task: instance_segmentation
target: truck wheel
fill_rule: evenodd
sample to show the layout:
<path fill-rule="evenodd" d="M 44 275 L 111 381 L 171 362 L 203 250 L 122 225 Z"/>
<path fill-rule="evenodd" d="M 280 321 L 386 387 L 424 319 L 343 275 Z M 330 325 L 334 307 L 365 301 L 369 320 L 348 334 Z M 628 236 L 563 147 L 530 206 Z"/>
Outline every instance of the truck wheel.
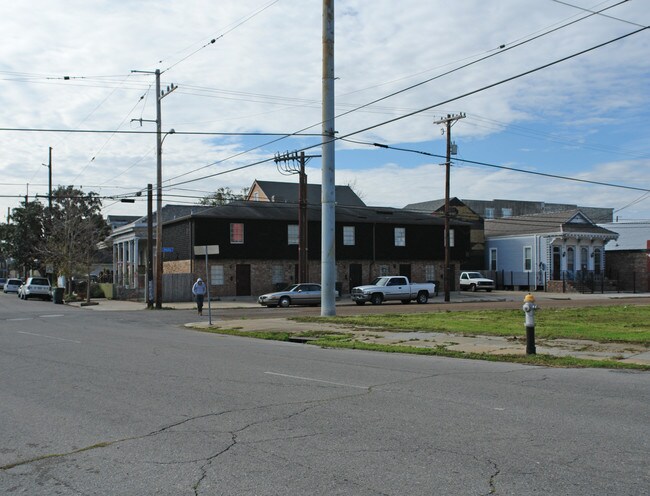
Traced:
<path fill-rule="evenodd" d="M 279 301 L 279 306 L 283 308 L 287 308 L 290 306 L 291 302 L 290 298 L 286 296 L 283 296 Z"/>
<path fill-rule="evenodd" d="M 471 284 L 469 289 L 470 289 L 471 292 L 475 292 L 476 290 L 476 286 L 475 284 Z"/>
<path fill-rule="evenodd" d="M 360 305 L 360 306 L 365 304 L 365 301 L 361 301 L 357 300 L 354 302 L 358 305 Z"/>
<path fill-rule="evenodd" d="M 425 292 L 422 292 L 418 293 L 416 300 L 418 304 L 426 304 L 428 301 L 428 294 Z"/>
<path fill-rule="evenodd" d="M 376 305 L 377 305 L 381 304 L 383 300 L 383 296 L 381 294 L 377 293 L 372 295 L 370 300 L 371 304 Z"/>
<path fill-rule="evenodd" d="M 410 304 L 410 299 L 404 299 L 400 301 L 402 302 L 400 303 L 405 304 Z"/>

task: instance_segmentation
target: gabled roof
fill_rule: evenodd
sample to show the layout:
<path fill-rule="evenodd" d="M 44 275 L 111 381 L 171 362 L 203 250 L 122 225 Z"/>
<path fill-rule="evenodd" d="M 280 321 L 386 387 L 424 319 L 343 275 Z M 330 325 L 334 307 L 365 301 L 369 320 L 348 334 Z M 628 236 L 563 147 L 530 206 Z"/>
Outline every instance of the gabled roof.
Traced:
<path fill-rule="evenodd" d="M 603 236 L 609 239 L 615 239 L 618 235 L 614 232 L 594 224 L 580 209 L 575 209 L 562 212 L 554 212 L 505 218 L 485 220 L 485 237 L 541 234 L 539 235 L 586 234 L 598 236 Z"/>
<path fill-rule="evenodd" d="M 619 236 L 615 243 L 611 243 L 606 246 L 607 251 L 647 250 L 650 242 L 650 222 L 646 221 L 638 221 L 634 222 L 630 221 L 628 222 L 623 222 L 600 224 L 601 227 L 610 230 L 619 234 Z"/>
<path fill-rule="evenodd" d="M 298 203 L 299 199 L 299 187 L 298 183 L 266 181 L 255 180 L 253 187 L 251 187 L 248 199 L 249 200 L 255 184 L 260 188 L 271 202 L 282 203 Z M 335 186 L 336 203 L 339 205 L 352 206 L 365 206 L 365 204 L 349 186 Z M 315 184 L 307 184 L 307 198 L 308 204 L 321 204 L 321 185 Z"/>

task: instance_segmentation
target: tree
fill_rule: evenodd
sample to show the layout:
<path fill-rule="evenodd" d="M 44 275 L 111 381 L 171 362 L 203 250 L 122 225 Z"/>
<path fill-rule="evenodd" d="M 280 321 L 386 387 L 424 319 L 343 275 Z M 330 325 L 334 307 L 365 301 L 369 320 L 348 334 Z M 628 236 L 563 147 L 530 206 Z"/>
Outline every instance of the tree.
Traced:
<path fill-rule="evenodd" d="M 44 214 L 45 209 L 41 203 L 37 201 L 22 202 L 20 207 L 14 208 L 11 215 L 12 224 L 3 224 L 0 232 L 3 255 L 9 258 L 13 258 L 16 266 L 22 268 L 23 275 L 26 276 L 28 268 L 39 270 L 44 261 L 43 256 L 43 251 L 45 239 Z"/>
<path fill-rule="evenodd" d="M 87 302 L 90 298 L 90 274 L 99 249 L 98 245 L 108 236 L 110 229 L 107 223 L 101 215 L 101 200 L 94 192 L 86 193 L 71 186 L 61 186 L 52 192 L 52 208 L 46 221 L 47 238 L 44 249 L 46 259 L 55 265 L 59 274 L 69 278 L 78 272 L 88 276 Z"/>
<path fill-rule="evenodd" d="M 200 200 L 200 205 L 215 206 L 224 205 L 237 200 L 244 200 L 248 193 L 249 188 L 243 188 L 240 194 L 236 194 L 228 187 L 220 187 L 216 192 L 204 197 Z"/>

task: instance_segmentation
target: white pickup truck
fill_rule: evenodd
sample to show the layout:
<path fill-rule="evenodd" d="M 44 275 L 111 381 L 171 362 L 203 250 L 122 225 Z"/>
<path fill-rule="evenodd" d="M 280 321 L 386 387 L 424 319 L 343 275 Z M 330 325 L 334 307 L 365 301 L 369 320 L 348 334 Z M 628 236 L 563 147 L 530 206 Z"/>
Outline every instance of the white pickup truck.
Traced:
<path fill-rule="evenodd" d="M 362 305 L 369 302 L 375 305 L 381 304 L 383 301 L 398 300 L 405 304 L 410 303 L 411 300 L 415 300 L 421 304 L 427 303 L 429 297 L 435 294 L 435 283 L 410 283 L 407 277 L 401 276 L 383 276 L 375 279 L 370 285 L 358 286 L 353 288 L 351 292 L 351 298 L 358 305 Z"/>
<path fill-rule="evenodd" d="M 469 290 L 473 292 L 479 290 L 485 290 L 489 292 L 496 288 L 494 282 L 492 279 L 485 278 L 481 273 L 477 272 L 462 272 L 460 275 L 460 290 Z"/>

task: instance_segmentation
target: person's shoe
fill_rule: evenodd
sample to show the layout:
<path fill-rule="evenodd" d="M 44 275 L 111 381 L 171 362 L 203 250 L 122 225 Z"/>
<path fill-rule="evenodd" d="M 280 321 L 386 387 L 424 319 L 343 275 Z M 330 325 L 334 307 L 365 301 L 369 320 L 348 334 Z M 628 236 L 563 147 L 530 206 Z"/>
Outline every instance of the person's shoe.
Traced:
<path fill-rule="evenodd" d="M 199 315 L 203 316 L 202 315 L 202 310 L 200 310 L 199 313 Z"/>

